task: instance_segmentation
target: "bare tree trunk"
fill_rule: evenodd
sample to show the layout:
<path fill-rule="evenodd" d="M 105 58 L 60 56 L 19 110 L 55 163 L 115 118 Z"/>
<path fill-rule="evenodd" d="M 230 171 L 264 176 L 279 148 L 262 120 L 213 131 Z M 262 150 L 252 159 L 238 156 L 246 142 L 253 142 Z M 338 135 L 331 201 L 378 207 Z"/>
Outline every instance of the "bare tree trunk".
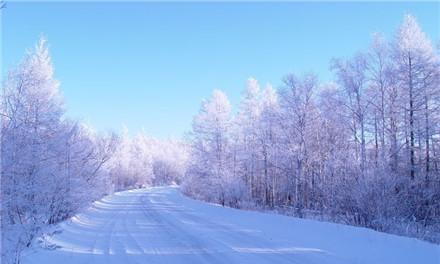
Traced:
<path fill-rule="evenodd" d="M 410 176 L 411 180 L 414 180 L 415 176 L 415 154 L 414 150 L 415 146 L 414 123 L 414 96 L 412 74 L 412 62 L 411 57 L 410 55 L 408 59 L 409 65 L 408 73 L 409 81 L 409 114 L 410 136 Z"/>
<path fill-rule="evenodd" d="M 425 169 L 425 177 L 426 185 L 429 185 L 430 162 L 430 147 L 429 124 L 429 112 L 428 97 L 429 96 L 425 95 L 425 142 L 425 160 L 426 164 Z"/>
<path fill-rule="evenodd" d="M 375 112 L 374 125 L 374 130 L 375 146 L 375 166 L 377 169 L 378 165 L 379 148 L 378 143 L 378 130 L 377 119 L 377 115 Z"/>
<path fill-rule="evenodd" d="M 362 177 L 364 177 L 366 162 L 366 151 L 365 132 L 365 126 L 364 121 L 363 114 L 361 114 L 362 118 L 361 116 L 361 171 Z"/>
<path fill-rule="evenodd" d="M 267 151 L 265 146 L 264 149 L 263 153 L 264 157 L 264 185 L 265 205 L 267 205 L 270 203 L 268 187 L 268 168 Z"/>
<path fill-rule="evenodd" d="M 390 133 L 390 165 L 392 171 L 396 173 L 398 166 L 398 159 L 397 138 L 398 127 L 397 129 L 396 107 L 395 107 L 397 96 L 397 91 L 395 86 L 392 86 L 390 92 L 389 97 L 390 105 L 388 111 L 389 111 Z"/>
<path fill-rule="evenodd" d="M 434 175 L 439 174 L 438 172 L 439 172 L 438 160 L 437 156 L 436 145 L 434 141 L 433 142 L 433 138 L 431 135 L 431 142 L 433 143 L 432 146 L 432 152 L 433 168 L 434 173 L 435 171 Z"/>
<path fill-rule="evenodd" d="M 386 149 L 385 142 L 385 131 L 386 127 L 385 114 L 385 101 L 384 103 L 385 97 L 385 86 L 384 88 L 382 83 L 381 85 L 381 123 L 382 121 L 381 128 L 381 160 L 382 164 L 384 164 L 385 158 L 385 147 Z"/>

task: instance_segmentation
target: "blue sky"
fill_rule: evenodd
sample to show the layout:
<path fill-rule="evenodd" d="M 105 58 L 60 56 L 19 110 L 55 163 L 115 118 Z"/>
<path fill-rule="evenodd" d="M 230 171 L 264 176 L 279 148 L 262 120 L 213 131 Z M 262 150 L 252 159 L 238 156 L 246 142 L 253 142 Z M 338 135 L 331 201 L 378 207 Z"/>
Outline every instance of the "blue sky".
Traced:
<path fill-rule="evenodd" d="M 233 104 L 237 104 L 248 77 L 253 76 L 263 85 L 270 83 L 279 88 L 281 78 L 289 72 L 302 73 L 313 71 L 318 74 L 321 81 L 332 80 L 332 75 L 329 71 L 329 60 L 333 57 L 352 56 L 356 51 L 367 48 L 372 32 L 382 32 L 390 39 L 406 11 L 415 15 L 423 29 L 435 44 L 440 41 L 440 3 L 347 3 L 302 2 L 282 3 L 96 3 L 79 2 L 75 3 L 10 3 L 2 14 L 2 75 L 21 60 L 26 48 L 32 47 L 42 33 L 47 37 L 55 67 L 55 75 L 60 82 L 69 116 L 88 122 L 99 131 L 119 130 L 124 123 L 133 134 L 143 129 L 149 134 L 162 138 L 169 136 L 179 137 L 191 127 L 192 116 L 197 113 L 202 99 L 208 97 L 213 89 L 223 89 Z"/>

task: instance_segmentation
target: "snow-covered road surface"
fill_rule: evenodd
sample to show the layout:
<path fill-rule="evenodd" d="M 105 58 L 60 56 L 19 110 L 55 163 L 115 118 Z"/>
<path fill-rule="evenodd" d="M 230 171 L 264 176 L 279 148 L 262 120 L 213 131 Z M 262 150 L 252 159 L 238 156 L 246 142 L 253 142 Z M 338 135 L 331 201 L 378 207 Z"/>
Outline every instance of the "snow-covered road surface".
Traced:
<path fill-rule="evenodd" d="M 88 209 L 60 225 L 61 233 L 50 238 L 50 242 L 58 245 L 56 250 L 43 249 L 37 246 L 25 253 L 24 263 L 47 263 L 51 264 L 86 263 L 183 263 L 194 264 L 201 263 L 250 264 L 271 263 L 277 264 L 290 263 L 315 264 L 336 263 L 340 264 L 349 263 L 387 263 L 409 263 L 440 264 L 440 246 L 413 239 L 384 234 L 365 229 L 263 213 L 242 211 L 204 203 L 192 200 L 181 195 L 176 187 L 158 187 L 120 192 L 96 202 Z"/>

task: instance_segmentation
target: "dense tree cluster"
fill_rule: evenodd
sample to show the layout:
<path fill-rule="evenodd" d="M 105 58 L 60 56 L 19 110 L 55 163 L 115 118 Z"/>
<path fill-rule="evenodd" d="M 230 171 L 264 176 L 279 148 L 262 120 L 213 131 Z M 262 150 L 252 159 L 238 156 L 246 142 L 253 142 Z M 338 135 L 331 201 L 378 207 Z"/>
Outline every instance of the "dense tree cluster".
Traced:
<path fill-rule="evenodd" d="M 302 217 L 321 215 L 327 219 L 368 227 L 380 230 L 417 236 L 430 240 L 438 240 L 440 220 L 440 55 L 419 27 L 414 17 L 406 14 L 392 41 L 387 42 L 380 34 L 374 35 L 369 49 L 349 58 L 331 60 L 331 69 L 335 75 L 335 81 L 331 83 L 320 83 L 314 74 L 297 75 L 289 74 L 283 80 L 283 85 L 276 91 L 269 85 L 261 91 L 256 79 L 249 79 L 237 112 L 233 115 L 226 95 L 219 91 L 214 91 L 211 98 L 203 102 L 200 111 L 194 118 L 192 131 L 190 160 L 184 183 L 184 191 L 188 194 L 201 199 L 236 207 L 260 206 L 282 209 Z"/>
<path fill-rule="evenodd" d="M 57 82 L 53 77 L 53 69 L 45 41 L 41 39 L 33 50 L 29 51 L 18 67 L 10 72 L 3 86 L 1 101 L 1 148 L 2 254 L 4 261 L 18 262 L 21 251 L 31 243 L 34 237 L 38 236 L 45 226 L 65 219 L 84 205 L 106 193 L 108 184 L 105 165 L 114 150 L 116 141 L 114 136 L 100 136 L 87 127 L 64 117 L 64 110 Z"/>
<path fill-rule="evenodd" d="M 115 134 L 99 135 L 89 127 L 66 117 L 59 89 L 59 83 L 53 78 L 53 68 L 45 40 L 41 39 L 33 50 L 29 51 L 21 63 L 13 70 L 9 72 L 2 89 L 0 110 L 1 126 L 1 239 L 1 258 L 4 263 L 19 263 L 21 252 L 52 225 L 68 218 L 93 201 L 116 190 L 120 190 L 155 184 L 167 184 L 180 181 L 187 157 L 185 144 L 177 140 L 157 140 L 141 134 L 131 139 L 125 130 L 120 137 Z"/>
<path fill-rule="evenodd" d="M 117 191 L 154 185 L 156 186 L 161 185 L 176 184 L 180 183 L 184 173 L 188 156 L 187 146 L 183 141 L 174 139 L 160 140 L 148 136 L 144 133 L 140 133 L 133 137 L 128 136 L 128 131 L 125 127 L 121 134 L 117 149 L 110 161 L 110 177 L 114 190 Z"/>

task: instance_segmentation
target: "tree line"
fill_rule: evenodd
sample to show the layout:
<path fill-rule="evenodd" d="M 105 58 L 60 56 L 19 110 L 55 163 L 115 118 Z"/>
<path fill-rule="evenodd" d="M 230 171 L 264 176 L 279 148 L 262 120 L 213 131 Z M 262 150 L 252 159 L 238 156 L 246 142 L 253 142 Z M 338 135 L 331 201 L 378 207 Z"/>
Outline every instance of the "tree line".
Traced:
<path fill-rule="evenodd" d="M 236 114 L 232 114 L 230 102 L 222 91 L 216 90 L 208 100 L 203 101 L 199 113 L 194 117 L 190 141 L 191 151 L 183 187 L 187 194 L 200 199 L 234 207 L 257 207 L 270 208 L 301 217 L 311 217 L 368 227 L 378 230 L 414 236 L 432 241 L 439 241 L 440 227 L 440 66 L 439 54 L 412 15 L 406 15 L 392 39 L 388 41 L 380 34 L 374 34 L 369 48 L 348 58 L 335 58 L 330 63 L 330 68 L 334 75 L 334 82 L 320 83 L 317 76 L 311 73 L 301 75 L 287 74 L 278 90 L 268 85 L 261 90 L 257 80 L 249 78 Z"/>
<path fill-rule="evenodd" d="M 50 232 L 50 226 L 67 219 L 92 202 L 115 191 L 162 184 L 178 183 L 186 160 L 186 151 L 183 143 L 179 140 L 157 140 L 142 133 L 133 138 L 129 137 L 126 130 L 119 135 L 115 133 L 100 134 L 81 122 L 70 119 L 66 116 L 58 81 L 54 77 L 53 67 L 45 39 L 41 38 L 33 49 L 29 50 L 20 64 L 9 72 L 2 87 L 0 107 L 1 128 L 0 132 L 1 148 L 1 263 L 19 263 L 22 252 L 29 247 L 44 233 Z"/>

